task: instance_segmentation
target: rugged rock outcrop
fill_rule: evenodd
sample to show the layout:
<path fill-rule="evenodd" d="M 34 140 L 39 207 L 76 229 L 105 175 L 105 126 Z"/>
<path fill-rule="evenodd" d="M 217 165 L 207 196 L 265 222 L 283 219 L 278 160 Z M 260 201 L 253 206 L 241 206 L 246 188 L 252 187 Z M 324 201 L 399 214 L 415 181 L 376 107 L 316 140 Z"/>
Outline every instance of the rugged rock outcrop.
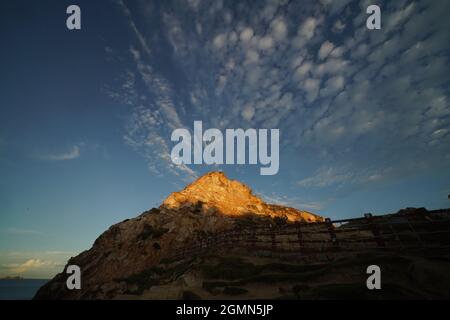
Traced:
<path fill-rule="evenodd" d="M 126 295 L 141 296 L 145 289 L 155 284 L 155 274 L 162 273 L 161 264 L 170 260 L 178 249 L 190 243 L 194 244 L 207 235 L 233 229 L 245 217 L 253 219 L 256 224 L 261 223 L 268 224 L 277 222 L 277 220 L 310 222 L 323 221 L 323 218 L 312 213 L 278 205 L 267 204 L 252 193 L 251 189 L 238 181 L 228 179 L 222 172 L 212 172 L 201 177 L 181 191 L 172 193 L 159 208 L 154 208 L 134 218 L 113 225 L 96 240 L 92 248 L 69 260 L 67 265 L 77 264 L 82 270 L 82 290 L 66 290 L 66 275 L 63 271 L 39 290 L 34 299 L 109 299 Z M 172 272 L 164 281 L 168 283 L 176 280 L 183 267 L 173 266 L 177 272 Z"/>
<path fill-rule="evenodd" d="M 240 216 L 248 214 L 253 214 L 274 217 L 285 217 L 290 221 L 303 221 L 312 222 L 323 221 L 323 218 L 307 211 L 303 211 L 288 207 L 266 203 L 261 199 L 253 194 L 250 188 L 236 180 L 230 180 L 221 172 L 211 172 L 201 177 L 181 191 L 172 193 L 163 203 L 163 206 L 169 208 L 178 208 L 195 204 L 202 204 L 205 209 L 219 210 L 223 214 L 229 216 Z"/>
<path fill-rule="evenodd" d="M 237 181 L 229 180 L 223 173 L 213 172 L 200 178 L 181 191 L 171 194 L 159 208 L 154 208 L 135 218 L 113 225 L 96 240 L 92 248 L 69 260 L 68 265 L 77 264 L 81 270 L 81 290 L 67 290 L 65 270 L 40 289 L 34 299 L 293 299 L 434 299 L 450 298 L 449 224 L 450 209 L 428 211 L 424 208 L 408 208 L 392 214 L 347 220 L 347 223 L 308 223 L 324 221 L 319 216 L 292 208 L 268 204 L 253 194 L 249 188 Z M 378 265 L 382 271 L 382 290 L 368 290 L 366 285 L 368 265 Z"/>

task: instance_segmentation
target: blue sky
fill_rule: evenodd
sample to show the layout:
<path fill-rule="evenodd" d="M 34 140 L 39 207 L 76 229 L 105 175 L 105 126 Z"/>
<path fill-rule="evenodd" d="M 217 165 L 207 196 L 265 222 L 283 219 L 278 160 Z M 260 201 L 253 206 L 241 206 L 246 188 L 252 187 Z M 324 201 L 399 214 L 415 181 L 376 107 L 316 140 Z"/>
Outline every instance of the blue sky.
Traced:
<path fill-rule="evenodd" d="M 268 201 L 286 204 L 333 218 L 361 216 L 364 212 L 387 213 L 408 206 L 449 207 L 450 179 L 449 91 L 450 3 L 446 1 L 377 1 L 382 10 L 382 30 L 369 31 L 365 26 L 367 1 L 330 0 L 310 1 L 50 1 L 3 1 L 0 5 L 0 35 L 3 43 L 0 58 L 0 276 L 20 274 L 30 277 L 48 277 L 61 270 L 67 258 L 89 248 L 97 236 L 111 225 L 160 204 L 168 194 L 181 188 L 196 177 L 211 170 L 224 170 L 229 177 L 242 181 Z M 194 120 L 202 120 L 204 128 L 280 128 L 280 170 L 276 176 L 259 176 L 259 165 L 212 166 L 200 165 L 176 166 L 170 161 L 171 133 L 176 128 L 192 129 Z M 81 7 L 83 29 L 69 32 L 65 25 L 67 6 L 76 3 Z"/>

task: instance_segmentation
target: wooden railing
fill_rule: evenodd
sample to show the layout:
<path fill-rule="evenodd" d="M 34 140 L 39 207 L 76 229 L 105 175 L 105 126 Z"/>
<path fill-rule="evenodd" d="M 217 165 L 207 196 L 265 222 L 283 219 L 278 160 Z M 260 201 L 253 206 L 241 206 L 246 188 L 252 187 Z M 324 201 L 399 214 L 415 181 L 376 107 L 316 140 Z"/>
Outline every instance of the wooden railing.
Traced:
<path fill-rule="evenodd" d="M 237 228 L 198 238 L 179 248 L 169 257 L 174 260 L 190 258 L 212 250 L 230 250 L 236 248 L 245 249 L 252 253 L 262 255 L 288 255 L 294 257 L 303 257 L 310 254 L 380 250 L 391 251 L 404 251 L 425 250 L 429 252 L 436 250 L 450 250 L 450 209 L 429 211 L 425 213 L 397 214 L 378 216 L 367 214 L 363 217 L 359 218 L 332 221 L 328 219 L 324 222 L 314 223 L 289 223 L 276 227 L 270 225 L 241 228 Z"/>

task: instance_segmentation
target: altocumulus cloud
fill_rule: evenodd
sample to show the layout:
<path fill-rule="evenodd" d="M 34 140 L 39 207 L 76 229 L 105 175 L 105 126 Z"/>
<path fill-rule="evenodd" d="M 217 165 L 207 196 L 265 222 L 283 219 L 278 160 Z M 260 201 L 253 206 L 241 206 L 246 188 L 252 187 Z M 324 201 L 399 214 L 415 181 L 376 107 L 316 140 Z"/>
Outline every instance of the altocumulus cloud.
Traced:
<path fill-rule="evenodd" d="M 449 167 L 450 113 L 448 60 L 450 45 L 447 32 L 450 28 L 450 21 L 445 15 L 450 9 L 450 2 L 437 3 L 431 0 L 403 1 L 380 1 L 383 15 L 381 32 L 369 32 L 365 27 L 367 1 L 351 1 L 347 0 L 230 2 L 222 1 L 174 1 L 156 5 L 142 2 L 131 10 L 121 0 L 118 7 L 135 38 L 124 52 L 116 53 L 132 63 L 125 65 L 120 86 L 110 86 L 110 95 L 129 107 L 131 112 L 126 125 L 125 142 L 145 158 L 151 170 L 192 177 L 196 174 L 192 167 L 173 165 L 170 160 L 170 132 L 175 127 L 189 127 L 193 120 L 203 120 L 205 127 L 223 128 L 280 128 L 284 150 L 288 150 L 294 159 L 306 159 L 317 166 L 308 174 L 300 170 L 291 174 L 301 187 L 366 184 L 435 168 Z"/>

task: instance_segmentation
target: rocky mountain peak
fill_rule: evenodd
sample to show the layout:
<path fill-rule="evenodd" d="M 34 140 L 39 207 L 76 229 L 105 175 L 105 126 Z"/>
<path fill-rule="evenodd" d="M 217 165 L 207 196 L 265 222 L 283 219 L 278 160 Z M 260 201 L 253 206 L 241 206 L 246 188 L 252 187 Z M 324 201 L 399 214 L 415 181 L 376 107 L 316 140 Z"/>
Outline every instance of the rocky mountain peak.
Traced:
<path fill-rule="evenodd" d="M 322 218 L 313 214 L 312 213 L 278 205 L 267 204 L 259 197 L 253 194 L 252 190 L 247 186 L 239 181 L 230 179 L 222 172 L 211 172 L 202 176 L 182 190 L 178 192 L 174 192 L 165 199 L 161 207 L 173 209 L 195 206 L 201 206 L 203 210 L 212 210 L 228 216 L 237 216 L 249 214 L 265 215 L 273 217 L 286 217 L 289 221 L 305 220 L 310 222 L 321 221 Z"/>
<path fill-rule="evenodd" d="M 83 290 L 67 290 L 65 286 L 66 273 L 62 272 L 40 289 L 35 298 L 40 299 L 68 298 L 85 299 L 111 298 L 123 294 L 141 295 L 140 287 L 152 287 L 153 279 L 148 276 L 154 274 L 155 270 L 160 270 L 163 261 L 170 261 L 187 246 L 200 246 L 205 238 L 223 234 L 224 232 L 254 227 L 288 223 L 286 220 L 293 221 L 312 222 L 323 221 L 323 218 L 309 212 L 283 206 L 265 203 L 262 199 L 253 194 L 250 188 L 236 180 L 229 179 L 221 172 L 210 172 L 199 178 L 181 191 L 172 193 L 159 208 L 153 208 L 132 219 L 127 219 L 112 226 L 98 237 L 91 248 L 70 259 L 67 263 L 78 265 L 83 271 Z"/>
<path fill-rule="evenodd" d="M 186 188 L 181 191 L 187 194 L 188 193 L 195 193 L 199 191 L 212 192 L 221 190 L 222 192 L 233 191 L 231 190 L 240 191 L 245 191 L 246 195 L 251 195 L 251 189 L 244 184 L 236 180 L 229 179 L 223 172 L 218 171 L 214 171 L 206 174 L 202 176 L 186 187 Z"/>
<path fill-rule="evenodd" d="M 228 179 L 223 172 L 210 172 L 199 178 L 181 191 L 172 193 L 163 203 L 163 206 L 171 208 L 182 207 L 200 203 L 207 207 L 214 207 L 226 214 L 234 214 L 242 211 L 247 205 L 257 205 L 262 203 L 261 199 L 253 195 L 251 189 L 245 185 L 235 180 Z"/>

